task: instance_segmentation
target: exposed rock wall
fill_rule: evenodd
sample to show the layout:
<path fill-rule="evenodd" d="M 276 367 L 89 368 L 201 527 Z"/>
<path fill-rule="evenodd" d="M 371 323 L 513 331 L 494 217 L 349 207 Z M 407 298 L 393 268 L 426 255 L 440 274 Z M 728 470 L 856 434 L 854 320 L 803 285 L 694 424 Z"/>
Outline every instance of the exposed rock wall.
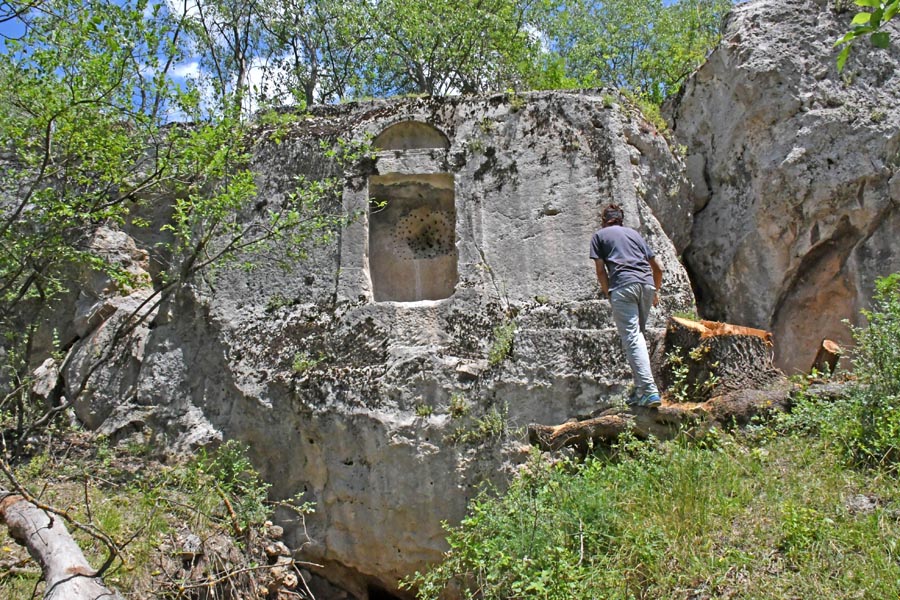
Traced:
<path fill-rule="evenodd" d="M 92 372 L 84 366 L 103 339 L 103 325 L 79 343 L 67 386 L 91 378 L 78 405 L 79 418 L 116 438 L 132 434 L 165 437 L 170 445 L 186 449 L 227 437 L 249 442 L 257 464 L 277 497 L 303 496 L 317 505 L 307 524 L 314 542 L 304 549 L 304 558 L 326 565 L 325 575 L 360 599 L 371 589 L 395 590 L 397 579 L 438 559 L 445 548 L 441 520 L 458 521 L 469 500 L 486 481 L 501 485 L 523 457 L 521 427 L 531 421 L 556 422 L 608 406 L 631 380 L 605 299 L 601 301 L 587 249 L 603 205 L 615 201 L 625 206 L 626 224 L 639 228 L 657 252 L 665 269 L 663 298 L 650 323 L 657 336 L 669 312 L 693 308 L 693 296 L 676 250 L 648 204 L 667 215 L 671 237 L 685 242 L 691 217 L 680 160 L 623 99 L 609 93 L 583 92 L 438 100 L 411 99 L 324 108 L 275 137 L 261 129 L 253 163 L 259 174 L 260 204 L 281 202 L 299 175 L 320 177 L 336 170 L 319 148 L 320 139 L 360 139 L 369 133 L 386 148 L 361 171 L 348 172 L 341 201 L 343 210 L 357 217 L 331 241 L 312 248 L 308 258 L 287 272 L 258 257 L 253 270 L 227 269 L 159 306 L 150 325 L 132 332 L 126 370 L 114 365 Z M 373 195 L 408 211 L 381 221 L 369 202 Z M 504 359 L 494 329 L 504 323 L 516 326 Z M 376 251 L 389 268 L 371 269 Z"/>
<path fill-rule="evenodd" d="M 837 73 L 833 43 L 847 28 L 855 7 L 847 1 L 841 14 L 827 0 L 755 0 L 737 5 L 729 17 L 722 43 L 687 83 L 671 112 L 676 138 L 688 148 L 686 164 L 692 184 L 695 216 L 691 244 L 684 254 L 704 316 L 774 331 L 777 364 L 788 371 L 809 369 L 822 338 L 848 343 L 851 337 L 842 320 L 859 321 L 858 310 L 868 305 L 876 277 L 900 270 L 900 135 L 897 99 L 900 95 L 899 49 L 896 29 L 889 50 L 877 50 L 865 40 L 855 48 L 842 75 Z"/>

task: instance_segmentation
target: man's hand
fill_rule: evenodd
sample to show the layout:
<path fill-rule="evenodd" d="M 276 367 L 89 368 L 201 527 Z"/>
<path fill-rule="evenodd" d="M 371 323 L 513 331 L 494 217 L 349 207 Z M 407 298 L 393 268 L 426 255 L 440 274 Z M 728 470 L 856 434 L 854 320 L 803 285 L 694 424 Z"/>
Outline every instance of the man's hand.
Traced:
<path fill-rule="evenodd" d="M 595 265 L 595 270 L 598 283 L 605 298 L 609 299 L 609 282 L 603 261 L 599 259 L 594 259 Z"/>
<path fill-rule="evenodd" d="M 659 296 L 658 292 L 655 292 L 652 304 L 655 307 L 657 307 L 659 303 Z"/>

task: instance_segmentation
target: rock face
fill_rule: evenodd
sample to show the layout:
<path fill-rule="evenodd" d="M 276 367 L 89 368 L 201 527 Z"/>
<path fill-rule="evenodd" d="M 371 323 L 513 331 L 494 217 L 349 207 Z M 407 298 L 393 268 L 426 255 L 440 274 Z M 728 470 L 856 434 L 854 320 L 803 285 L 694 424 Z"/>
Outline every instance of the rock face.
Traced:
<path fill-rule="evenodd" d="M 694 225 L 685 260 L 695 286 L 701 312 L 706 317 L 771 330 L 775 336 L 776 363 L 787 371 L 808 371 L 823 337 L 849 343 L 849 332 L 842 319 L 856 321 L 871 296 L 875 278 L 900 270 L 900 128 L 900 113 L 895 109 L 900 87 L 898 34 L 894 31 L 891 48 L 879 51 L 865 41 L 855 48 L 842 75 L 837 73 L 833 43 L 847 29 L 854 5 L 843 2 L 849 12 L 837 13 L 832 2 L 821 0 L 754 0 L 737 5 L 728 19 L 724 40 L 686 85 L 670 114 L 677 139 L 689 148 L 685 163 L 693 185 Z"/>
<path fill-rule="evenodd" d="M 303 558 L 324 565 L 323 575 L 358 599 L 396 593 L 396 580 L 439 559 L 445 549 L 441 520 L 458 521 L 468 501 L 485 482 L 501 484 L 523 457 L 524 425 L 529 422 L 556 422 L 609 405 L 631 380 L 606 301 L 600 299 L 587 247 L 603 205 L 616 200 L 626 210 L 626 223 L 642 231 L 665 267 L 663 299 L 650 324 L 658 336 L 669 312 L 693 308 L 693 295 L 675 247 L 653 213 L 664 214 L 672 238 L 686 244 L 691 216 L 682 165 L 662 138 L 622 99 L 610 93 L 586 92 L 437 100 L 397 100 L 324 108 L 275 135 L 260 129 L 254 157 L 262 205 L 283 201 L 301 175 L 321 177 L 335 172 L 335 164 L 321 154 L 320 140 L 375 138 L 377 157 L 346 173 L 340 208 L 354 217 L 348 226 L 310 250 L 308 257 L 286 272 L 259 256 L 252 270 L 222 268 L 209 281 L 174 296 L 160 306 L 139 304 L 148 292 L 140 289 L 102 313 L 107 320 L 77 345 L 65 386 L 86 389 L 77 405 L 78 417 L 112 436 L 166 436 L 169 445 L 186 449 L 227 437 L 245 441 L 277 498 L 301 496 L 316 503 L 316 512 L 306 520 L 313 542 L 304 548 Z M 130 346 L 118 362 L 92 370 L 86 366 L 105 340 L 103 328 L 139 309 L 153 312 L 152 322 L 129 332 Z M 299 548 L 301 528 L 294 527 L 293 542 Z"/>

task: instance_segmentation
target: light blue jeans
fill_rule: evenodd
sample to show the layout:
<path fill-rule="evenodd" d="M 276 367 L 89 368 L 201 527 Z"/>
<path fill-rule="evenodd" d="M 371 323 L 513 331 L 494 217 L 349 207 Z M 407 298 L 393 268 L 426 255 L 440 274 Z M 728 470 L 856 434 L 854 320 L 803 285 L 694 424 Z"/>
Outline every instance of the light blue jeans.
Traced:
<path fill-rule="evenodd" d="M 644 334 L 647 320 L 655 295 L 654 285 L 647 285 L 635 282 L 618 288 L 611 292 L 610 299 L 613 315 L 627 360 L 632 371 L 635 389 L 635 396 L 639 398 L 658 392 L 651 369 L 648 350 Z"/>

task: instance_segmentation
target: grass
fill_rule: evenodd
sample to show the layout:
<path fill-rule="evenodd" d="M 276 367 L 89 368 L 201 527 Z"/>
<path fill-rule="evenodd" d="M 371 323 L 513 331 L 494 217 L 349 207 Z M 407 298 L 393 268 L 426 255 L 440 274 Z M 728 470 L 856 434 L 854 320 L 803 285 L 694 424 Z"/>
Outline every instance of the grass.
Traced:
<path fill-rule="evenodd" d="M 517 326 L 515 321 L 507 319 L 493 328 L 493 341 L 488 353 L 488 363 L 492 368 L 502 363 L 512 352 Z"/>
<path fill-rule="evenodd" d="M 686 599 L 693 598 L 898 598 L 900 586 L 900 482 L 891 474 L 851 469 L 829 445 L 818 440 L 778 434 L 767 426 L 750 435 L 719 434 L 711 444 L 626 442 L 613 453 L 577 463 L 570 461 L 551 463 L 538 455 L 502 498 L 485 493 L 474 502 L 461 526 L 449 529 L 450 554 L 443 564 L 406 582 L 419 588 L 421 598 L 436 598 L 447 582 L 464 575 L 482 590 L 484 599 L 517 597 L 630 599 L 635 598 Z M 858 509 L 858 498 L 875 499 L 868 508 Z"/>
<path fill-rule="evenodd" d="M 211 594 L 252 589 L 266 575 L 263 571 L 241 572 L 243 566 L 265 559 L 266 524 L 272 510 L 264 505 L 267 485 L 259 480 L 248 459 L 243 446 L 226 441 L 215 454 L 201 452 L 189 462 L 165 465 L 149 458 L 143 448 L 133 445 L 110 446 L 102 437 L 69 430 L 56 443 L 15 466 L 16 479 L 46 504 L 69 512 L 76 521 L 97 527 L 123 547 L 118 559 L 103 580 L 131 598 L 191 598 L 190 587 L 198 584 L 202 569 L 211 568 L 202 561 L 215 562 L 217 575 L 232 573 L 224 582 L 208 588 Z M 29 599 L 36 589 L 41 594 L 40 569 L 21 547 L 6 538 L 0 546 L 0 598 Z M 225 555 L 204 545 L 206 552 L 198 563 L 186 566 L 179 552 L 179 536 L 188 532 L 218 547 Z M 107 557 L 105 546 L 71 525 L 66 525 L 94 568 L 100 566 Z"/>

